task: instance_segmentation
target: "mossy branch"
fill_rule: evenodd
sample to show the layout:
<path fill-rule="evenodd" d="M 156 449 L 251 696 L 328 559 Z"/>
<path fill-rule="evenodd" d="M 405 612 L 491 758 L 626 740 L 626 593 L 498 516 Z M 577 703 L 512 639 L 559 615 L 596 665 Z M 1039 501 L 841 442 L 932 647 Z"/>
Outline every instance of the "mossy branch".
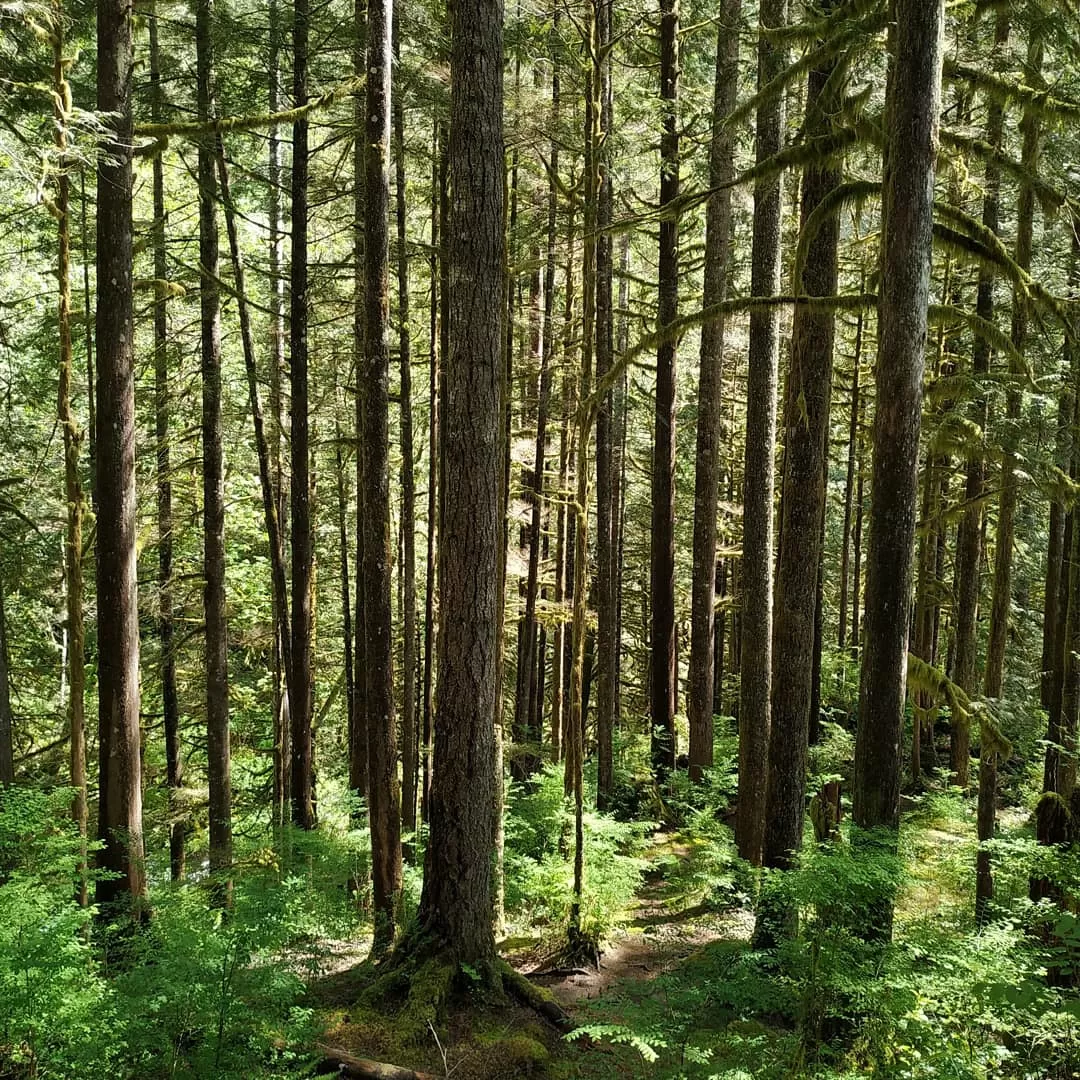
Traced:
<path fill-rule="evenodd" d="M 1049 91 L 1012 82 L 952 59 L 947 59 L 944 65 L 944 78 L 950 82 L 966 84 L 1003 105 L 1020 105 L 1027 111 L 1044 119 L 1074 121 L 1080 118 L 1080 103 L 1065 98 L 1053 96 Z"/>
<path fill-rule="evenodd" d="M 360 77 L 344 81 L 325 93 L 302 106 L 267 114 L 244 114 L 200 122 L 153 123 L 136 125 L 133 132 L 137 136 L 158 139 L 174 137 L 197 139 L 209 134 L 222 134 L 230 132 L 259 130 L 281 124 L 288 124 L 326 108 L 345 97 L 362 89 L 365 83 L 364 78 Z"/>

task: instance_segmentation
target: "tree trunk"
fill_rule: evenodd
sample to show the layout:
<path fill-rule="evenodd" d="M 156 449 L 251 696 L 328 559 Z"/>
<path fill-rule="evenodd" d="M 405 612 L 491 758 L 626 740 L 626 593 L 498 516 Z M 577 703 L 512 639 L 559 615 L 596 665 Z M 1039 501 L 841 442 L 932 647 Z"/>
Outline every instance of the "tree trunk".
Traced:
<path fill-rule="evenodd" d="M 3 594 L 3 584 L 0 580 L 0 787 L 12 784 L 14 780 L 13 718 L 10 695 L 10 671 L 6 621 Z"/>
<path fill-rule="evenodd" d="M 775 308 L 753 310 L 750 321 L 743 512 L 741 698 L 739 716 L 739 782 L 736 838 L 740 855 L 755 865 L 761 863 L 764 839 L 768 749 L 771 708 L 774 460 L 779 348 L 779 314 Z M 780 292 L 780 261 L 782 194 L 779 176 L 757 181 L 754 190 L 753 241 L 751 294 L 756 297 L 770 297 Z M 766 32 L 783 26 L 787 19 L 787 0 L 761 0 L 758 54 L 758 87 L 765 87 L 786 68 L 784 44 Z M 783 146 L 784 96 L 778 93 L 762 103 L 757 112 L 756 161 L 762 163 L 777 154 Z"/>
<path fill-rule="evenodd" d="M 848 440 L 840 572 L 840 583 L 837 642 L 840 651 L 846 647 L 848 630 L 849 578 L 855 486 L 855 477 L 857 462 L 857 444 L 859 417 L 860 377 L 864 315 L 861 310 L 857 313 L 852 379 Z M 864 281 L 862 291 L 866 291 Z"/>
<path fill-rule="evenodd" d="M 597 620 L 596 643 L 597 673 L 597 808 L 606 809 L 614 786 L 613 736 L 618 720 L 616 709 L 617 655 L 617 546 L 614 489 L 614 443 L 613 390 L 609 387 L 603 391 L 596 419 L 597 534 L 596 543 L 597 575 Z M 611 369 L 614 357 L 613 250 L 610 229 L 614 214 L 613 179 L 611 160 L 613 113 L 613 93 L 611 63 L 613 0 L 594 0 L 597 51 L 593 75 L 598 87 L 599 120 L 597 152 L 598 183 L 596 265 L 596 379 L 599 388 Z"/>
<path fill-rule="evenodd" d="M 369 791 L 367 732 L 368 712 L 367 695 L 368 671 L 365 614 L 366 592 L 363 584 L 365 532 L 364 495 L 364 416 L 366 307 L 365 302 L 366 246 L 366 140 L 355 139 L 353 150 L 353 258 L 354 268 L 353 291 L 353 358 L 356 380 L 355 421 L 358 444 L 355 464 L 357 497 L 356 503 L 357 583 L 355 602 L 355 661 L 353 685 L 356 700 L 351 712 L 353 726 L 348 730 L 349 786 L 354 795 L 367 796 Z M 354 0 L 353 71 L 357 80 L 366 79 L 366 0 Z M 354 94 L 353 109 L 354 128 L 358 132 L 366 130 L 366 88 Z"/>
<path fill-rule="evenodd" d="M 409 263 L 406 227 L 406 190 L 403 95 L 400 91 L 392 101 L 395 144 L 395 198 L 397 242 L 398 330 L 400 374 L 400 428 L 402 503 L 401 518 L 403 537 L 403 601 L 402 792 L 402 828 L 412 834 L 416 827 L 418 756 L 416 693 L 417 645 L 416 611 L 415 496 L 411 366 L 412 361 L 409 319 Z M 399 54 L 399 24 L 395 24 L 395 55 Z"/>
<path fill-rule="evenodd" d="M 766 866 L 789 869 L 802 844 L 806 787 L 806 764 L 813 693 L 816 616 L 825 513 L 835 320 L 832 313 L 795 305 L 786 396 L 792 407 L 785 410 L 784 467 L 781 513 L 783 542 L 777 565 L 772 647 L 772 692 L 763 859 Z M 833 214 L 824 221 L 809 242 L 797 293 L 808 296 L 832 296 L 837 291 L 839 219 Z M 828 135 L 839 104 L 834 90 L 836 62 L 832 60 L 809 73 L 804 130 L 808 137 Z M 801 227 L 840 183 L 840 171 L 832 161 L 804 168 L 801 192 Z M 797 910 L 786 902 L 764 904 L 758 919 L 758 938 L 773 941 L 796 930 Z"/>
<path fill-rule="evenodd" d="M 98 867 L 110 873 L 96 881 L 96 901 L 104 917 L 125 907 L 139 917 L 147 886 L 143 856 L 140 727 L 139 646 L 136 557 L 134 342 L 132 258 L 132 27 L 130 6 L 123 0 L 97 0 L 97 106 L 109 129 L 98 165 L 97 204 L 97 307 L 96 316 L 98 441 L 95 480 L 97 495 L 97 546 L 99 770 Z"/>
<path fill-rule="evenodd" d="M 282 176 L 282 147 L 278 125 L 274 124 L 268 133 L 268 188 L 270 308 L 270 375 L 272 496 L 279 529 L 279 542 L 284 570 L 284 541 L 280 531 L 286 519 L 287 483 L 282 467 L 281 449 L 284 439 L 283 421 L 282 376 L 285 369 L 284 278 L 282 267 L 282 248 L 284 232 L 281 204 Z M 292 676 L 289 619 L 283 575 L 281 593 L 275 595 L 275 637 L 273 651 L 274 681 L 274 822 L 282 826 L 288 818 L 290 782 L 290 728 L 287 683 Z M 280 71 L 281 35 L 278 0 L 269 0 L 268 16 L 269 111 L 272 115 L 281 109 L 281 82 Z"/>
<path fill-rule="evenodd" d="M 965 511 L 958 527 L 956 558 L 959 567 L 955 611 L 955 645 L 954 680 L 969 696 L 975 694 L 977 678 L 977 627 L 983 544 L 983 505 L 986 483 L 986 452 L 984 446 L 976 449 L 967 462 L 964 497 Z M 982 225 L 997 233 L 999 220 L 1000 168 L 991 158 L 985 165 Z M 976 303 L 977 317 L 993 322 L 995 276 L 989 268 L 981 268 L 979 274 Z M 973 344 L 972 371 L 975 380 L 985 380 L 990 370 L 991 348 L 982 336 L 976 336 Z M 986 140 L 991 147 L 1000 148 L 1003 129 L 1003 106 L 995 101 L 989 101 Z M 997 18 L 994 41 L 995 53 L 1000 54 L 1007 42 L 1010 28 L 1008 14 L 1002 13 Z M 982 431 L 984 444 L 988 417 L 986 399 L 980 395 L 972 405 L 972 418 Z M 968 748 L 957 745 L 950 752 L 954 774 L 962 758 L 969 758 Z"/>
<path fill-rule="evenodd" d="M 717 316 L 702 326 L 698 394 L 698 415 L 695 480 L 691 644 L 687 703 L 689 727 L 689 766 L 691 780 L 701 781 L 704 769 L 713 765 L 714 680 L 717 523 L 717 509 L 720 487 L 720 448 L 722 437 L 722 415 L 724 320 Z M 717 189 L 708 202 L 706 212 L 705 273 L 702 303 L 705 310 L 720 304 L 725 300 L 731 253 L 732 189 L 726 185 L 734 176 L 734 132 L 724 122 L 734 108 L 737 97 L 741 0 L 727 0 L 719 17 L 709 170 L 709 185 Z"/>
<path fill-rule="evenodd" d="M 675 603 L 675 442 L 677 337 L 672 328 L 678 314 L 678 222 L 674 213 L 660 218 L 657 320 L 659 332 L 664 335 L 658 348 L 651 487 L 650 582 L 651 611 L 650 696 L 652 770 L 658 781 L 663 782 L 676 765 L 675 725 L 677 673 Z M 679 10 L 677 0 L 660 0 L 660 94 L 662 109 L 660 200 L 661 211 L 675 203 L 679 195 Z"/>
<path fill-rule="evenodd" d="M 173 610 L 173 529 L 170 436 L 170 393 L 167 347 L 167 271 L 163 164 L 160 153 L 153 158 L 153 196 L 154 218 L 152 230 L 155 288 L 153 311 L 154 337 L 156 467 L 155 471 L 158 542 L 158 632 L 161 654 L 160 669 L 169 807 L 170 876 L 174 882 L 183 878 L 185 866 L 185 826 L 180 817 L 178 794 L 183 782 L 183 767 L 179 729 L 179 705 L 176 676 Z M 155 123 L 164 121 L 164 102 L 161 87 L 157 13 L 156 6 L 149 19 L 150 45 L 151 116 Z"/>
<path fill-rule="evenodd" d="M 891 847 L 898 826 L 901 749 L 906 683 L 909 617 L 912 594 L 923 373 L 929 299 L 933 211 L 933 188 L 941 94 L 944 0 L 897 0 L 888 104 L 890 136 L 885 154 L 879 331 L 873 440 L 871 525 L 867 557 L 866 620 L 855 757 L 853 821 L 861 830 L 885 829 Z M 892 896 L 869 898 L 855 928 L 868 939 L 888 939 L 892 930 Z"/>
<path fill-rule="evenodd" d="M 366 676 L 368 791 L 375 918 L 374 952 L 378 953 L 392 944 L 401 884 L 400 795 L 398 786 L 393 674 L 392 591 L 389 474 L 389 166 L 391 127 L 392 6 L 389 0 L 368 0 L 366 33 L 365 230 L 364 302 L 365 306 L 364 365 L 357 378 L 363 401 L 363 426 L 358 438 L 363 460 L 362 516 L 363 520 L 362 571 Z"/>
<path fill-rule="evenodd" d="M 305 113 L 294 119 L 291 189 L 292 217 L 292 245 L 290 275 L 290 362 L 292 603 L 291 618 L 291 647 L 293 675 L 289 688 L 291 733 L 291 810 L 293 823 L 307 831 L 315 827 L 312 724 L 314 707 L 313 643 L 314 619 L 314 564 L 309 433 L 308 376 L 308 244 L 308 121 Z M 293 105 L 300 108 L 308 102 L 307 80 L 309 0 L 294 0 L 293 43 Z"/>
<path fill-rule="evenodd" d="M 225 583 L 225 505 L 222 430 L 221 334 L 215 136 L 207 134 L 200 139 L 198 153 L 200 261 L 202 273 L 200 283 L 203 485 L 203 548 L 206 667 L 206 713 L 209 792 L 209 864 L 212 875 L 228 869 L 232 858 L 230 731 L 228 693 L 228 646 Z M 196 41 L 199 121 L 206 124 L 216 116 L 213 47 L 213 0 L 198 0 L 196 7 Z M 231 884 L 225 875 L 215 889 L 221 902 L 230 903 Z"/>
<path fill-rule="evenodd" d="M 995 548 L 994 579 L 984 689 L 987 697 L 996 698 L 1002 696 L 1012 593 L 1012 571 L 1015 518 L 1019 488 L 1016 472 L 1017 449 L 1015 427 L 1020 417 L 1022 403 L 1020 381 L 1024 374 L 1022 366 L 1011 358 L 1009 366 L 1010 377 L 1006 405 L 1006 419 L 1009 425 L 1003 441 L 1001 487 Z M 1031 182 L 1022 181 L 1019 190 L 1017 212 L 1017 232 L 1014 255 L 1015 262 L 1024 271 L 1030 270 L 1033 238 L 1034 194 Z M 1023 142 L 1020 167 L 1026 176 L 1037 176 L 1040 150 L 1040 122 L 1038 114 L 1033 108 L 1027 108 L 1022 119 Z M 1017 353 L 1022 356 L 1025 349 L 1028 316 L 1025 299 L 1018 289 L 1014 296 L 1011 339 Z M 1025 77 L 1038 80 L 1042 62 L 1042 44 L 1037 32 L 1033 28 L 1029 44 Z"/>
<path fill-rule="evenodd" d="M 59 350 L 58 418 L 63 430 L 65 499 L 67 514 L 64 554 L 64 568 L 67 628 L 67 717 L 70 734 L 70 778 L 74 794 L 72 812 L 80 835 L 81 849 L 77 895 L 81 906 L 88 904 L 86 842 L 88 824 L 85 731 L 85 635 L 83 617 L 83 494 L 79 477 L 80 434 L 72 406 L 73 364 L 71 313 L 71 279 L 70 182 L 67 157 L 67 131 L 71 108 L 71 89 L 66 79 L 64 17 L 60 0 L 53 0 L 50 32 L 53 46 L 54 142 L 58 160 L 57 192 L 55 202 L 58 245 L 58 304 L 57 313 Z M 12 781 L 13 777 L 4 775 L 5 767 L 0 761 L 0 783 Z M 7 742 L 10 746 L 10 717 Z"/>
<path fill-rule="evenodd" d="M 429 467 L 428 480 L 423 689 L 421 808 L 421 819 L 427 823 L 430 787 L 434 708 L 434 689 L 436 626 L 437 611 L 435 591 L 436 587 L 438 548 L 437 541 L 440 479 L 439 458 L 441 415 L 439 392 L 441 359 L 439 305 L 442 296 L 439 270 L 443 251 L 440 207 L 445 186 L 444 148 L 438 137 L 439 127 L 436 123 L 433 141 L 432 192 L 431 216 L 432 248 L 429 263 L 431 291 L 429 322 L 430 355 L 429 372 Z"/>
<path fill-rule="evenodd" d="M 444 453 L 443 491 L 452 490 L 455 498 L 443 500 L 440 549 L 441 607 L 436 730 L 431 797 L 431 821 L 418 923 L 455 961 L 494 971 L 491 855 L 494 839 L 493 822 L 499 557 L 500 371 L 503 358 L 502 308 L 504 262 L 502 88 L 502 0 L 461 0 L 452 7 L 450 173 L 453 177 L 448 242 L 450 280 L 468 284 L 450 295 L 450 351 L 445 355 L 447 391 L 442 429 Z"/>

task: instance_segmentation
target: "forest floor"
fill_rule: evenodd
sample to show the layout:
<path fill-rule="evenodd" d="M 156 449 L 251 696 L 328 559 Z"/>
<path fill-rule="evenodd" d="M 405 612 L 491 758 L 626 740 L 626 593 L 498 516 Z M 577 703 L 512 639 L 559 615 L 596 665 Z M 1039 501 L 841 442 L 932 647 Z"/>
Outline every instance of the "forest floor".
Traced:
<path fill-rule="evenodd" d="M 748 948 L 754 917 L 744 908 L 715 911 L 703 903 L 686 906 L 684 894 L 669 881 L 666 870 L 692 854 L 679 837 L 658 832 L 644 856 L 649 865 L 632 908 L 603 945 L 598 966 L 565 967 L 550 940 L 516 937 L 502 942 L 501 955 L 539 987 L 545 988 L 580 1026 L 601 1030 L 596 1038 L 570 1042 L 532 1010 L 517 1006 L 497 1010 L 487 1018 L 469 1013 L 449 1018 L 449 1045 L 440 1045 L 433 1036 L 426 1045 L 399 1045 L 388 1022 L 355 1006 L 366 977 L 354 946 L 332 951 L 326 971 L 310 987 L 311 1003 L 318 1007 L 326 1025 L 325 1042 L 350 1052 L 456 1080 L 508 1080 L 512 1077 L 544 1076 L 561 1080 L 613 1080 L 617 1078 L 667 1075 L 667 1070 L 650 1067 L 654 1049 L 664 1048 L 666 1059 L 682 1045 L 680 1075 L 693 1076 L 694 1044 L 700 1036 L 703 1049 L 735 1016 L 730 1010 L 710 1008 L 700 994 L 697 975 L 712 976 Z M 715 1075 L 715 1062 L 700 1075 Z"/>

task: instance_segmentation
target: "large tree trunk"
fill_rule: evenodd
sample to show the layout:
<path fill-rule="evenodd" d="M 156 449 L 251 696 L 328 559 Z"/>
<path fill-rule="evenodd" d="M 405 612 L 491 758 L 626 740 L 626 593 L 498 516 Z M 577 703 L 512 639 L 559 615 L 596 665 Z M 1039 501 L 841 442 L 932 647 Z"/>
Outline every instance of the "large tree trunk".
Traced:
<path fill-rule="evenodd" d="M 96 901 L 104 916 L 129 905 L 137 917 L 147 889 L 143 862 L 135 476 L 135 423 L 132 246 L 132 27 L 130 6 L 123 0 L 97 0 L 97 106 L 109 129 L 98 165 L 97 204 L 97 449 L 95 484 L 97 495 L 97 543 L 99 771 L 98 868 L 110 872 L 96 881 Z"/>
<path fill-rule="evenodd" d="M 51 30 L 53 50 L 54 114 L 54 143 L 58 159 L 57 193 L 55 203 L 58 245 L 58 309 L 59 365 L 58 418 L 63 430 L 65 498 L 67 513 L 64 553 L 64 570 L 67 628 L 67 717 L 70 736 L 70 777 L 73 790 L 73 816 L 80 834 L 81 848 L 77 897 L 83 907 L 88 901 L 86 870 L 87 800 L 85 729 L 85 637 L 83 615 L 82 528 L 84 503 L 79 473 L 80 434 L 72 406 L 73 364 L 71 313 L 71 274 L 70 185 L 67 156 L 67 128 L 70 118 L 71 100 L 64 55 L 64 14 L 59 0 L 53 1 Z M 0 761 L 0 784 L 13 778 L 4 776 L 4 765 Z"/>
<path fill-rule="evenodd" d="M 201 137 L 198 149 L 201 342 L 203 489 L 203 552 L 206 673 L 206 711 L 209 794 L 209 862 L 211 874 L 226 870 L 232 859 L 230 742 L 229 729 L 227 621 L 225 587 L 225 507 L 222 426 L 221 337 L 215 136 L 208 134 Z M 204 125 L 215 118 L 213 39 L 213 0 L 198 0 L 196 7 L 196 33 L 198 118 Z M 230 885 L 223 877 L 218 895 L 228 904 Z"/>
<path fill-rule="evenodd" d="M 753 310 L 750 320 L 743 514 L 741 695 L 739 714 L 739 782 L 736 836 L 740 856 L 757 865 L 761 861 L 764 837 L 771 689 L 774 462 L 779 348 L 779 312 L 773 307 Z M 782 197 L 780 177 L 774 176 L 755 183 L 751 293 L 755 297 L 772 297 L 779 292 Z M 767 86 L 787 65 L 783 44 L 766 32 L 783 26 L 787 19 L 787 0 L 761 0 L 758 57 L 758 87 Z M 755 158 L 760 164 L 777 154 L 783 145 L 784 95 L 775 94 L 758 107 Z"/>
<path fill-rule="evenodd" d="M 660 220 L 657 322 L 662 338 L 657 355 L 651 489 L 650 580 L 650 679 L 651 753 L 654 775 L 662 782 L 675 766 L 676 750 L 675 727 L 677 667 L 675 605 L 675 446 L 677 337 L 672 328 L 678 314 L 678 220 L 673 212 Z M 660 209 L 668 208 L 678 199 L 680 186 L 678 108 L 679 76 L 679 12 L 677 0 L 660 0 L 660 95 L 662 107 Z"/>
<path fill-rule="evenodd" d="M 167 275 L 163 162 L 160 153 L 153 158 L 153 199 L 154 217 L 152 229 L 155 288 L 153 311 L 154 334 L 156 486 L 158 544 L 158 633 L 160 645 L 160 671 L 169 806 L 170 875 L 174 882 L 183 878 L 185 864 L 185 823 L 179 818 L 178 793 L 183 781 L 183 767 L 179 731 L 179 705 L 176 675 L 173 610 L 173 526 L 170 441 L 170 392 L 167 347 Z M 157 13 L 156 7 L 149 20 L 150 44 L 151 116 L 156 124 L 164 121 L 164 102 L 161 87 Z"/>
<path fill-rule="evenodd" d="M 873 485 L 867 567 L 864 644 L 855 757 L 853 823 L 862 830 L 898 827 L 902 736 L 906 683 L 909 618 L 912 593 L 923 375 L 929 299 L 933 212 L 933 188 L 941 94 L 944 0 L 897 0 L 889 94 L 889 137 L 885 157 L 878 357 L 875 382 L 877 403 L 873 432 Z M 867 938 L 889 938 L 892 921 L 892 896 L 869 899 L 856 927 Z"/>
<path fill-rule="evenodd" d="M 368 0 L 366 46 L 365 211 L 365 253 L 364 296 L 365 306 L 364 367 L 358 374 L 358 391 L 364 398 L 359 446 L 364 458 L 362 498 L 363 539 L 360 584 L 363 591 L 366 679 L 368 790 L 375 920 L 374 952 L 379 953 L 393 942 L 396 907 L 401 887 L 400 798 L 398 785 L 393 676 L 392 613 L 392 577 L 390 547 L 389 438 L 389 182 L 392 9 L 390 0 Z"/>
<path fill-rule="evenodd" d="M 799 305 L 795 306 L 790 363 L 787 378 L 785 420 L 781 534 L 785 537 L 777 565 L 772 651 L 772 693 L 763 859 L 766 866 L 789 869 L 802 842 L 806 783 L 806 764 L 813 693 L 816 619 L 825 512 L 835 320 L 833 313 Z M 808 296 L 832 296 L 837 290 L 839 219 L 833 214 L 822 223 L 809 242 L 797 293 Z M 832 61 L 809 72 L 804 129 L 808 137 L 828 135 L 838 104 L 834 90 L 836 65 Z M 801 195 L 802 227 L 840 182 L 840 170 L 833 162 L 808 165 L 803 172 Z M 758 937 L 769 940 L 795 929 L 796 909 L 783 901 L 774 909 L 770 902 L 758 918 Z"/>
<path fill-rule="evenodd" d="M 722 438 L 722 414 L 724 322 L 720 316 L 706 321 L 701 331 L 695 483 L 691 639 L 687 704 L 689 727 L 689 765 L 691 780 L 700 781 L 704 769 L 713 764 L 713 737 L 717 521 L 720 480 L 720 446 Z M 734 108 L 737 96 L 741 0 L 727 0 L 719 17 L 709 170 L 710 186 L 717 189 L 710 199 L 706 211 L 705 270 L 702 304 L 706 310 L 722 303 L 725 298 L 731 251 L 732 191 L 727 185 L 734 175 L 734 133 L 724 121 Z"/>
<path fill-rule="evenodd" d="M 452 6 L 450 174 L 452 181 L 448 245 L 450 278 L 461 284 L 450 297 L 450 352 L 445 356 L 447 390 L 443 420 L 444 483 L 455 495 L 443 501 L 440 551 L 441 604 L 435 749 L 431 793 L 431 821 L 418 923 L 453 960 L 491 970 L 494 964 L 492 869 L 496 688 L 498 610 L 500 418 L 499 386 L 503 344 L 502 313 L 504 245 L 502 95 L 503 64 L 501 0 L 460 0 Z"/>

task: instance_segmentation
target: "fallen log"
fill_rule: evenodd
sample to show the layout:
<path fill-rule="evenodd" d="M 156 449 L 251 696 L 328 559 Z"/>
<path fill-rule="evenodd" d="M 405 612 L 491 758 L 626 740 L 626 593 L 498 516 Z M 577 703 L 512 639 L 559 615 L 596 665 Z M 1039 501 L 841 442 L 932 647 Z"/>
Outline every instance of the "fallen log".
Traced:
<path fill-rule="evenodd" d="M 590 974 L 587 970 L 577 967 L 566 967 L 560 968 L 556 967 L 543 970 L 532 971 L 525 974 L 525 977 L 531 980 L 551 978 L 568 978 L 578 976 L 586 976 Z"/>
<path fill-rule="evenodd" d="M 357 1080 L 438 1080 L 434 1074 L 414 1070 L 355 1056 L 343 1050 L 320 1043 L 316 1046 L 324 1056 L 318 1071 L 322 1073 L 336 1071 L 339 1075 Z"/>

